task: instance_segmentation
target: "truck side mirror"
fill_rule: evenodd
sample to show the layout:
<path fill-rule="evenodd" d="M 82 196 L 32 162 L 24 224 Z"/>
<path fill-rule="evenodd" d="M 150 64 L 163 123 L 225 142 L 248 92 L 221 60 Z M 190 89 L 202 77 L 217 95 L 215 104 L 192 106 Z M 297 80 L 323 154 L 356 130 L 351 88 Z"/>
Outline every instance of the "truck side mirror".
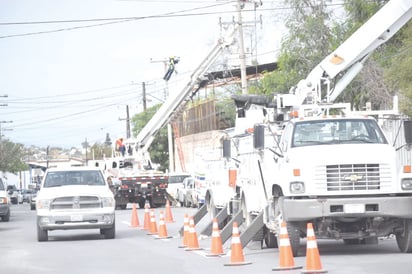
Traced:
<path fill-rule="evenodd" d="M 231 158 L 231 140 L 225 139 L 227 140 L 223 140 L 223 157 L 225 158 L 229 158 L 227 159 Z"/>
<path fill-rule="evenodd" d="M 412 144 L 412 121 L 404 121 L 404 130 L 405 140 L 406 144 Z"/>
<path fill-rule="evenodd" d="M 253 144 L 255 149 L 264 149 L 265 146 L 264 142 L 265 132 L 264 125 L 255 125 L 254 127 Z"/>

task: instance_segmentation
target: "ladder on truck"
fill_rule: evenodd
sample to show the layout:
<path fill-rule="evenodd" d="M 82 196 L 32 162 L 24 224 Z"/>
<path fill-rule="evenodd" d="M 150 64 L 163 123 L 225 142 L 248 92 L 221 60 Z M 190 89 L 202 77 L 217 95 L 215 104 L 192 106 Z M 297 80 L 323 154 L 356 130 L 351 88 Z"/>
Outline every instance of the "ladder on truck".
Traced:
<path fill-rule="evenodd" d="M 180 138 L 179 129 L 177 123 L 178 122 L 171 122 L 174 134 L 176 146 L 177 146 L 178 155 L 181 168 L 181 169 L 184 173 L 186 170 L 185 166 L 184 157 L 183 151 Z"/>

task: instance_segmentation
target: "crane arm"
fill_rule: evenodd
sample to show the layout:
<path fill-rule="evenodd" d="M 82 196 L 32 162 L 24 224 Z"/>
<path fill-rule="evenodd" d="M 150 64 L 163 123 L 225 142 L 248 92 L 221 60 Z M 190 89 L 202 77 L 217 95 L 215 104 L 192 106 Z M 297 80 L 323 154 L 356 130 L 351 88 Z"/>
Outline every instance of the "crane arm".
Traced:
<path fill-rule="evenodd" d="M 295 94 L 298 98 L 298 103 L 302 104 L 306 98 L 312 98 L 313 103 L 317 103 L 321 101 L 321 89 L 322 85 L 327 85 L 327 96 L 326 101 L 333 102 L 353 79 L 361 70 L 365 61 L 374 50 L 387 41 L 412 18 L 412 0 L 391 0 L 386 4 L 342 44 L 333 52 L 324 59 L 311 71 L 306 79 L 300 81 L 295 90 Z M 337 81 L 333 89 L 329 88 L 329 82 L 342 72 L 345 72 L 342 78 Z"/>
<path fill-rule="evenodd" d="M 170 94 L 169 98 L 164 102 L 160 108 L 139 133 L 136 138 L 129 139 L 125 142 L 132 144 L 138 149 L 144 152 L 148 150 L 157 132 L 171 120 L 173 116 L 179 112 L 191 98 L 205 83 L 202 79 L 202 77 L 210 66 L 216 59 L 220 55 L 222 51 L 233 43 L 236 31 L 236 27 L 227 37 L 219 39 L 216 45 L 191 75 L 190 80 L 183 89 L 183 90 L 177 93 Z"/>

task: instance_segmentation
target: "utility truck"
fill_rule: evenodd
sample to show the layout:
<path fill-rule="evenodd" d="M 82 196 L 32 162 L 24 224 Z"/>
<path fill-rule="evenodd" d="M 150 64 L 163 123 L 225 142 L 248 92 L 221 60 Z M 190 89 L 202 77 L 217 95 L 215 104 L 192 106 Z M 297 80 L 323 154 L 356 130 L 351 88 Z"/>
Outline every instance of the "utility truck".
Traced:
<path fill-rule="evenodd" d="M 179 92 L 171 92 L 170 95 L 155 114 L 137 135 L 136 138 L 129 138 L 124 140 L 124 144 L 127 152 L 124 156 L 117 153 L 101 161 L 89 161 L 89 165 L 98 166 L 104 170 L 106 176 L 111 178 L 114 182 L 113 188 L 115 193 L 116 207 L 126 208 L 128 202 L 138 203 L 142 208 L 147 200 L 153 206 L 160 206 L 165 204 L 167 199 L 175 199 L 167 193 L 168 183 L 168 175 L 162 172 L 154 171 L 148 150 L 159 130 L 169 123 L 174 123 L 175 116 L 180 114 L 186 105 L 199 90 L 207 84 L 208 79 L 204 77 L 207 70 L 226 48 L 233 44 L 237 29 L 236 27 L 225 36 L 220 37 L 215 45 L 194 71 L 185 87 Z M 179 136 L 175 136 L 177 140 Z"/>
<path fill-rule="evenodd" d="M 312 222 L 317 238 L 342 239 L 346 244 L 377 243 L 378 237 L 395 235 L 400 252 L 412 253 L 412 210 L 411 135 L 410 122 L 398 112 L 394 101 L 394 109 L 387 111 L 354 112 L 349 104 L 333 102 L 362 68 L 364 62 L 374 50 L 393 36 L 412 16 L 412 2 L 408 0 L 391 0 L 347 40 L 328 56 L 303 80 L 288 94 L 278 94 L 272 99 L 255 95 L 233 96 L 238 110 L 235 129 L 222 137 L 223 156 L 218 162 L 225 173 L 218 183 L 212 183 L 206 195 L 207 208 L 210 215 L 217 217 L 222 228 L 222 239 L 226 240 L 226 231 L 234 220 L 243 223 L 241 241 L 243 246 L 253 239 L 265 239 L 268 247 L 276 247 L 281 221 L 286 221 L 293 254 L 298 255 L 300 239 L 306 237 L 306 224 Z M 227 193 L 223 197 L 217 193 Z"/>

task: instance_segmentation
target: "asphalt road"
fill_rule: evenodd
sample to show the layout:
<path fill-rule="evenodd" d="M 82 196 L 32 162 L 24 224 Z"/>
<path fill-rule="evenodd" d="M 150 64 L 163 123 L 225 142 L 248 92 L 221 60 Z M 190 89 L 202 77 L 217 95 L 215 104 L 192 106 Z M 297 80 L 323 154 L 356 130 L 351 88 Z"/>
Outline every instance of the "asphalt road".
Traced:
<path fill-rule="evenodd" d="M 12 205 L 12 215 L 9 222 L 0 222 L 0 274 L 45 274 L 50 273 L 69 274 L 140 273 L 177 273 L 181 274 L 232 273 L 240 274 L 247 273 L 301 273 L 302 269 L 285 271 L 271 271 L 279 265 L 279 254 L 278 249 L 261 248 L 260 242 L 252 242 L 242 250 L 246 261 L 252 264 L 237 266 L 224 266 L 230 262 L 231 239 L 224 244 L 224 250 L 227 254 L 221 257 L 206 257 L 211 245 L 211 238 L 201 238 L 198 243 L 203 250 L 193 251 L 186 251 L 178 246 L 183 242 L 178 232 L 183 225 L 183 217 L 185 213 L 193 215 L 196 209 L 192 209 L 173 207 L 172 211 L 174 222 L 166 224 L 168 235 L 173 237 L 168 239 L 156 239 L 145 230 L 130 227 L 132 212 L 131 208 L 116 211 L 116 239 L 106 240 L 100 235 L 98 230 L 81 230 L 53 231 L 49 232 L 49 242 L 38 242 L 36 236 L 35 211 L 31 211 L 28 204 Z M 379 245 L 344 245 L 342 241 L 318 241 L 321 262 L 322 268 L 330 273 L 412 273 L 412 254 L 403 254 L 399 252 L 394 238 L 379 239 Z M 295 266 L 306 266 L 306 256 L 294 258 Z M 143 226 L 144 214 L 143 209 L 138 209 L 139 222 Z M 201 231 L 203 225 L 208 221 L 206 216 L 196 227 L 196 231 Z M 165 208 L 158 208 L 154 210 L 157 216 Z M 306 243 L 302 241 L 302 254 L 305 254 Z"/>

